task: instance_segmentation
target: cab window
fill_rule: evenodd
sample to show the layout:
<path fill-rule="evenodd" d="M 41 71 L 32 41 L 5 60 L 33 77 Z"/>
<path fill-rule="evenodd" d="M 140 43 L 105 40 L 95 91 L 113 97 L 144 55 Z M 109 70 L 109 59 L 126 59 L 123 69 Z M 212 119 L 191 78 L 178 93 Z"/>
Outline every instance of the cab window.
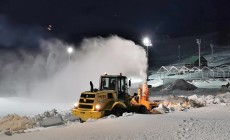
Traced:
<path fill-rule="evenodd" d="M 116 88 L 116 78 L 110 77 L 104 77 L 102 78 L 101 79 L 101 90 L 115 90 Z"/>
<path fill-rule="evenodd" d="M 120 99 L 124 99 L 125 98 L 126 88 L 127 85 L 126 84 L 125 78 L 119 78 L 118 81 L 118 98 Z"/>

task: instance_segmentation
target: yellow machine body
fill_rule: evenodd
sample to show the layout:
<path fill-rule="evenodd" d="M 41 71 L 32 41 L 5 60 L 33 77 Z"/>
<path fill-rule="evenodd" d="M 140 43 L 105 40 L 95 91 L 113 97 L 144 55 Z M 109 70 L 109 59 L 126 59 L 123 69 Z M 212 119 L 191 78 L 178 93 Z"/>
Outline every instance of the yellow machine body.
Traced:
<path fill-rule="evenodd" d="M 148 91 L 148 85 L 143 83 L 143 87 L 139 87 L 138 89 L 138 93 L 131 97 L 128 93 L 127 83 L 127 79 L 125 76 L 117 75 L 103 75 L 105 76 L 101 76 L 99 90 L 94 90 L 91 86 L 91 91 L 82 92 L 77 106 L 76 104 L 72 110 L 72 114 L 78 117 L 83 121 L 85 121 L 89 119 L 98 119 L 111 114 L 118 116 L 122 115 L 122 113 L 126 111 L 129 112 L 135 112 L 146 113 L 146 111 L 151 111 L 153 107 L 157 106 L 157 103 L 151 102 L 148 101 L 149 94 Z M 111 90 L 109 87 L 109 83 L 114 80 L 115 85 Z"/>

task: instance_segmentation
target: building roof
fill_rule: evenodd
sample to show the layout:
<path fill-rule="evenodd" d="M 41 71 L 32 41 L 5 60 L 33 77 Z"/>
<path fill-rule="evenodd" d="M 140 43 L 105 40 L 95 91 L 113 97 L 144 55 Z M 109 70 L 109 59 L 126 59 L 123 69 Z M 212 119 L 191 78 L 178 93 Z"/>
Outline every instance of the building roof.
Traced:
<path fill-rule="evenodd" d="M 188 60 L 187 59 L 186 64 L 192 64 L 196 62 L 199 58 L 199 56 L 193 56 Z M 206 60 L 203 56 L 200 56 L 200 57 L 202 61 L 202 58 Z"/>

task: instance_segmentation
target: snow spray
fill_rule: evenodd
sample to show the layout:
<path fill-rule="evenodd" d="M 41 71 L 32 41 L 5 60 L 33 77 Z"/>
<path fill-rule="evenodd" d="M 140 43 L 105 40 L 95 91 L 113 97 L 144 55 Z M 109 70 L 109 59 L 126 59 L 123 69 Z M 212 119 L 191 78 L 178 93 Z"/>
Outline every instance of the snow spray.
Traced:
<path fill-rule="evenodd" d="M 59 39 L 47 36 L 42 29 L 38 28 L 23 26 L 17 26 L 10 23 L 0 16 L 0 28 L 1 32 L 0 45 L 5 47 L 8 51 L 4 52 L 0 50 L 0 62 L 1 66 L 0 71 L 0 96 L 16 96 L 36 99 L 40 101 L 51 101 L 58 102 L 62 101 L 65 102 L 78 100 L 81 92 L 90 90 L 90 86 L 89 82 L 92 81 L 96 89 L 99 85 L 99 77 L 105 73 L 113 75 L 117 75 L 121 73 L 132 79 L 142 79 L 143 83 L 146 79 L 147 59 L 145 50 L 141 46 L 137 45 L 132 41 L 124 39 L 115 35 L 106 38 L 98 37 L 83 39 L 80 45 L 76 46 L 65 42 Z M 66 50 L 70 46 L 74 48 L 74 52 L 72 54 L 68 54 Z M 26 50 L 31 47 L 40 50 L 32 53 Z M 16 48 L 25 48 L 23 49 L 11 49 L 12 46 Z"/>

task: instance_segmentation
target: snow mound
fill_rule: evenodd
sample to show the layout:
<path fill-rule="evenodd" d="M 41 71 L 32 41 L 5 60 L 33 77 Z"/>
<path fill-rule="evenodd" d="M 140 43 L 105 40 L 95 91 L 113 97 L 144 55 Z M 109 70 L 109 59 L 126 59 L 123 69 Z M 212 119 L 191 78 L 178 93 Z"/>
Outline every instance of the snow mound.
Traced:
<path fill-rule="evenodd" d="M 188 99 L 190 100 L 190 104 L 192 104 L 192 106 L 197 107 L 206 106 L 206 101 L 205 96 L 191 95 L 193 96 L 189 96 Z"/>
<path fill-rule="evenodd" d="M 34 117 L 36 122 L 38 126 L 47 127 L 59 125 L 65 124 L 71 122 L 77 121 L 80 119 L 74 116 L 69 112 L 64 112 L 60 113 L 55 109 L 51 109 L 53 110 L 47 111 L 43 112 L 45 113 L 39 114 Z"/>
<path fill-rule="evenodd" d="M 118 117 L 114 115 L 112 114 L 104 118 L 107 119 L 113 119 Z"/>
<path fill-rule="evenodd" d="M 224 94 L 219 94 L 215 97 L 218 98 L 221 103 L 223 103 L 230 104 L 230 93 L 228 92 Z"/>
<path fill-rule="evenodd" d="M 108 116 L 106 116 L 100 119 L 97 120 L 106 119 L 112 119 L 119 118 L 115 115 L 111 114 Z M 119 117 L 127 117 L 132 116 L 135 114 L 133 112 L 127 113 L 129 112 L 125 112 L 122 114 L 123 115 Z M 95 121 L 96 121 L 96 119 L 92 120 Z M 92 121 L 91 119 L 90 122 Z M 88 123 L 88 120 L 87 121 Z"/>
<path fill-rule="evenodd" d="M 158 111 L 163 114 L 163 113 L 167 113 L 178 110 L 181 111 L 183 111 L 191 108 L 195 108 L 202 107 L 206 105 L 206 101 L 202 98 L 198 97 L 197 95 L 189 96 L 189 99 L 188 97 L 184 97 L 172 95 L 169 96 L 165 99 L 167 100 L 162 101 L 156 109 Z"/>
<path fill-rule="evenodd" d="M 161 103 L 160 103 L 158 107 L 154 109 L 157 111 L 162 114 L 167 113 L 169 113 L 170 110 L 165 106 Z"/>
<path fill-rule="evenodd" d="M 0 120 L 0 131 L 4 131 L 8 130 L 12 131 L 17 132 L 21 131 L 22 132 L 27 129 L 32 128 L 36 125 L 34 120 L 32 118 L 19 116 L 19 115 L 14 114 L 12 115 L 8 115 L 4 117 L 1 119 Z"/>
<path fill-rule="evenodd" d="M 122 117 L 134 116 L 133 115 L 135 114 L 133 112 L 129 113 L 128 112 L 124 112 L 122 115 Z"/>
<path fill-rule="evenodd" d="M 43 119 L 40 123 L 41 126 L 44 127 L 48 127 L 53 126 L 60 125 L 64 124 L 64 119 L 63 121 L 62 116 L 58 115 L 59 116 L 54 116 L 47 118 Z"/>
<path fill-rule="evenodd" d="M 94 122 L 98 120 L 94 119 L 88 118 L 90 119 L 86 120 L 86 122 Z"/>
<path fill-rule="evenodd" d="M 204 96 L 203 94 L 202 96 L 196 95 L 189 96 L 188 99 L 195 102 L 195 103 L 203 105 L 213 104 L 217 104 L 230 105 L 230 94 L 228 91 L 227 93 L 221 94 L 217 94 L 216 96 L 210 95 Z"/>
<path fill-rule="evenodd" d="M 8 115 L 2 118 L 0 118 L 0 132 L 3 131 L 4 131 L 6 135 L 10 136 L 14 134 L 15 133 L 25 133 L 26 131 L 30 132 L 29 131 L 35 128 L 43 127 L 47 127 L 61 125 L 71 123 L 79 120 L 80 119 L 72 115 L 70 111 L 63 112 L 59 113 L 56 109 L 52 109 L 54 110 L 46 111 L 44 113 L 40 114 L 37 115 L 32 118 L 21 116 L 15 114 L 11 115 Z"/>
<path fill-rule="evenodd" d="M 191 84 L 187 82 L 183 79 L 179 79 L 177 80 L 170 85 L 167 89 L 170 90 L 177 90 L 175 89 L 184 90 L 188 90 L 186 91 L 190 90 L 194 90 L 198 88 L 192 84 Z"/>

